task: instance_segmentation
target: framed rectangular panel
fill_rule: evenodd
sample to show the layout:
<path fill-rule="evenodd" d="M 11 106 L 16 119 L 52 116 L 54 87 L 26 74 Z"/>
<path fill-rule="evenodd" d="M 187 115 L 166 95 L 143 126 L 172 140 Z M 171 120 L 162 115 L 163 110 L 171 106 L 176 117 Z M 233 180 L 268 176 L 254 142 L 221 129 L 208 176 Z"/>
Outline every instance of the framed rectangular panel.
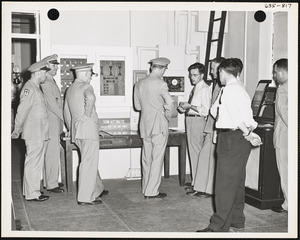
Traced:
<path fill-rule="evenodd" d="M 102 59 L 104 60 L 100 60 L 100 96 L 125 96 L 125 61 L 123 60 L 106 60 Z"/>
<path fill-rule="evenodd" d="M 94 49 L 95 53 L 95 65 L 94 67 L 95 71 L 99 73 L 99 82 L 95 90 L 97 101 L 98 106 L 132 106 L 132 89 L 133 85 L 132 76 L 132 49 L 129 47 L 97 47 Z"/>
<path fill-rule="evenodd" d="M 170 92 L 184 93 L 184 76 L 164 76 L 163 78 L 164 80 L 167 84 Z"/>
<path fill-rule="evenodd" d="M 58 69 L 57 74 L 54 78 L 61 90 L 62 98 L 64 95 L 66 90 L 75 79 L 75 77 L 71 69 L 76 66 L 87 63 L 94 63 L 93 49 L 89 46 L 74 45 L 70 46 L 66 45 L 53 45 L 51 52 L 58 55 L 59 68 Z M 97 81 L 92 80 L 91 84 L 95 89 L 95 82 Z"/>
<path fill-rule="evenodd" d="M 148 73 L 148 71 L 146 70 L 133 70 L 133 84 L 135 84 L 140 80 L 146 77 Z"/>
<path fill-rule="evenodd" d="M 74 56 L 70 57 L 62 57 L 59 59 L 60 65 L 60 82 L 61 94 L 63 98 L 67 88 L 71 85 L 75 78 L 75 77 L 72 71 L 71 70 L 72 68 L 77 66 L 83 64 L 87 63 L 87 57 L 82 56 L 76 57 Z"/>

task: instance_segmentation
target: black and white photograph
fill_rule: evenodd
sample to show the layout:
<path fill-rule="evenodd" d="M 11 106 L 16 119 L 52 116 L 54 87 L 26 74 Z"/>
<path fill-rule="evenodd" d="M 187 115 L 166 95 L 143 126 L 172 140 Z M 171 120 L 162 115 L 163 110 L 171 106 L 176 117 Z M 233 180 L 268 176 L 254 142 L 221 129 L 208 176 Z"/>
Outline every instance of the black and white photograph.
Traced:
<path fill-rule="evenodd" d="M 2 98 L 1 185 L 1 236 L 6 237 L 153 238 L 298 238 L 298 107 L 298 2 L 92 2 L 24 2 L 2 1 L 2 69 L 1 94 Z"/>

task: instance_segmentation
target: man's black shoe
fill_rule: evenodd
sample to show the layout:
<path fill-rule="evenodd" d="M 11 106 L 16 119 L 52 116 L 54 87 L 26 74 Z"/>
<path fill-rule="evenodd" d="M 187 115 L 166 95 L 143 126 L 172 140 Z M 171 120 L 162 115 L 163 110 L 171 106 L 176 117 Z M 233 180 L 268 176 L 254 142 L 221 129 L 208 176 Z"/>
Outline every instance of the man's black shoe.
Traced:
<path fill-rule="evenodd" d="M 194 186 L 188 186 L 184 188 L 186 189 L 184 190 L 188 190 L 189 191 L 194 189 Z"/>
<path fill-rule="evenodd" d="M 158 195 L 154 196 L 145 196 L 143 197 L 147 199 L 160 198 L 164 198 L 168 195 L 165 193 L 159 193 Z"/>
<path fill-rule="evenodd" d="M 274 206 L 276 207 L 272 207 L 271 210 L 275 212 L 280 213 L 286 212 L 288 211 L 284 209 L 280 206 Z"/>
<path fill-rule="evenodd" d="M 191 183 L 192 182 L 189 182 L 185 183 L 185 186 L 192 186 Z"/>
<path fill-rule="evenodd" d="M 60 183 L 62 182 L 58 183 L 58 187 L 62 188 L 64 185 L 64 183 Z M 43 188 L 46 189 L 45 185 Z"/>
<path fill-rule="evenodd" d="M 186 193 L 192 196 L 201 197 L 205 197 L 206 195 L 206 193 L 198 191 L 193 191 L 195 192 L 190 192 L 190 193 L 188 192 Z"/>
<path fill-rule="evenodd" d="M 188 195 L 192 195 L 198 192 L 192 189 L 189 190 L 185 193 Z"/>
<path fill-rule="evenodd" d="M 32 201 L 41 202 L 49 199 L 49 196 L 44 195 L 40 195 L 39 197 L 32 199 L 26 200 L 28 201 Z"/>
<path fill-rule="evenodd" d="M 103 190 L 102 192 L 96 199 L 100 198 L 109 194 L 109 191 L 107 190 Z"/>
<path fill-rule="evenodd" d="M 103 202 L 99 199 L 97 199 L 91 202 L 79 202 L 78 200 L 78 205 L 84 206 L 87 205 L 97 205 L 102 203 Z"/>
<path fill-rule="evenodd" d="M 203 197 L 208 198 L 213 197 L 215 195 L 211 194 L 205 193 L 205 196 Z"/>
<path fill-rule="evenodd" d="M 64 191 L 65 190 L 59 187 L 58 187 L 51 189 L 47 189 L 47 191 L 55 193 L 63 193 Z"/>
<path fill-rule="evenodd" d="M 245 230 L 245 228 L 243 227 L 236 227 L 230 226 L 229 232 L 244 232 Z"/>
<path fill-rule="evenodd" d="M 208 227 L 207 228 L 200 230 L 195 231 L 198 232 L 217 232 L 212 229 Z"/>

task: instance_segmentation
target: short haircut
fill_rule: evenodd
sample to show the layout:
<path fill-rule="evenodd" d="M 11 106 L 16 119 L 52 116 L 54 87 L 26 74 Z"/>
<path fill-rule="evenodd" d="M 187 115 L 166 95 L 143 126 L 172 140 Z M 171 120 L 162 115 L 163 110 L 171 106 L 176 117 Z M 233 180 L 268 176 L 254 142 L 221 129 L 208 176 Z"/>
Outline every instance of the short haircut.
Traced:
<path fill-rule="evenodd" d="M 198 69 L 200 74 L 204 74 L 205 70 L 205 66 L 202 64 L 198 62 L 195 63 L 189 66 L 188 70 L 189 72 L 193 69 Z"/>
<path fill-rule="evenodd" d="M 215 62 L 215 63 L 219 64 L 224 60 L 226 59 L 223 57 L 217 57 L 213 59 L 212 58 L 211 62 Z"/>
<path fill-rule="evenodd" d="M 238 61 L 237 58 L 228 58 L 221 62 L 219 66 L 219 70 L 223 70 L 229 74 L 234 75 L 232 76 L 236 77 L 240 74 L 241 70 L 241 60 Z"/>
<path fill-rule="evenodd" d="M 239 69 L 239 73 L 241 73 L 243 69 L 243 65 L 242 61 L 238 58 L 233 58 L 237 63 L 239 67 L 240 71 Z"/>
<path fill-rule="evenodd" d="M 288 60 L 285 58 L 283 58 L 278 60 L 274 63 L 274 67 L 276 64 L 277 68 L 287 71 L 288 71 Z"/>

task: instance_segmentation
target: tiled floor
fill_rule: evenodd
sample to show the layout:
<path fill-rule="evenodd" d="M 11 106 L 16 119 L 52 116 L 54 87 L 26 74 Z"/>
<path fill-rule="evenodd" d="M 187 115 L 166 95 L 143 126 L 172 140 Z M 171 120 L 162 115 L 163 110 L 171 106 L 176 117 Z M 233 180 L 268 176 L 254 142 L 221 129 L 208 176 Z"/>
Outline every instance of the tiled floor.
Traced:
<path fill-rule="evenodd" d="M 106 189 L 110 191 L 109 195 L 102 198 L 103 204 L 92 206 L 81 206 L 77 205 L 76 194 L 70 195 L 66 193 L 59 194 L 47 193 L 51 198 L 43 203 L 26 201 L 23 197 L 22 192 L 21 177 L 22 171 L 19 163 L 13 159 L 12 164 L 12 197 L 16 216 L 21 222 L 21 231 L 77 231 L 100 232 L 144 232 L 191 233 L 196 234 L 195 230 L 204 228 L 209 224 L 209 219 L 213 212 L 212 205 L 212 198 L 202 198 L 186 195 L 183 187 L 179 186 L 178 176 L 172 176 L 167 179 L 162 177 L 161 191 L 168 194 L 167 198 L 163 199 L 158 199 L 146 200 L 141 193 L 140 188 L 140 180 L 131 180 L 119 179 L 103 180 Z M 287 213 L 280 214 L 272 212 L 271 210 L 260 210 L 251 206 L 246 204 L 245 208 L 246 222 L 245 232 L 250 233 L 258 232 L 271 233 L 287 232 L 287 221 L 288 217 Z"/>

